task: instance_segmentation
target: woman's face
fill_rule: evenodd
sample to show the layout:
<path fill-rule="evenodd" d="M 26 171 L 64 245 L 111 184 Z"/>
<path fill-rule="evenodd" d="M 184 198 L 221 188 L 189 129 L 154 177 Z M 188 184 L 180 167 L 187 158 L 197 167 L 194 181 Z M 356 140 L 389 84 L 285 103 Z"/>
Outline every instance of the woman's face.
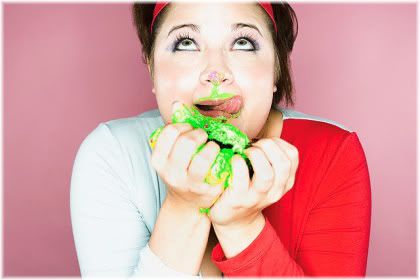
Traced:
<path fill-rule="evenodd" d="M 209 74 L 214 71 L 224 74 L 225 80 L 219 85 L 219 91 L 233 93 L 241 96 L 243 101 L 242 110 L 239 117 L 227 121 L 243 131 L 251 139 L 255 138 L 263 127 L 270 111 L 275 85 L 274 77 L 275 57 L 275 52 L 270 32 L 263 16 L 264 11 L 260 9 L 257 3 L 174 3 L 170 4 L 168 13 L 156 38 L 154 56 L 154 87 L 153 91 L 157 99 L 158 106 L 165 123 L 170 123 L 173 102 L 180 101 L 187 105 L 192 105 L 200 98 L 210 96 L 210 92 L 213 85 L 209 79 Z"/>

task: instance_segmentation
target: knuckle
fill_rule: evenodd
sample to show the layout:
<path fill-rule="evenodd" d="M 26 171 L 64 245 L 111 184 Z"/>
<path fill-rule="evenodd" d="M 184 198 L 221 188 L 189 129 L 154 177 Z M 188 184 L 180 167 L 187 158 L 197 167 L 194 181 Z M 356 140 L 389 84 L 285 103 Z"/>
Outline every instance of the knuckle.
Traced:
<path fill-rule="evenodd" d="M 206 166 L 210 164 L 214 161 L 215 157 L 210 151 L 202 151 L 197 157 L 198 160 L 205 166 Z"/>
<path fill-rule="evenodd" d="M 183 174 L 178 172 L 172 171 L 170 172 L 169 172 L 165 175 L 165 179 L 169 185 L 174 186 L 182 186 L 183 184 L 184 178 Z"/>
<path fill-rule="evenodd" d="M 209 142 L 207 145 L 208 149 L 205 150 L 203 154 L 204 155 L 208 155 L 208 160 L 213 162 L 215 158 L 216 158 L 220 151 L 221 150 L 219 146 L 214 142 Z"/>
<path fill-rule="evenodd" d="M 150 161 L 152 166 L 158 173 L 162 173 L 163 167 L 163 163 L 159 160 L 157 156 L 153 156 L 153 154 Z"/>
<path fill-rule="evenodd" d="M 287 185 L 286 187 L 288 191 L 289 190 L 294 186 L 295 180 L 295 176 L 292 176 L 290 179 L 290 180 Z"/>
<path fill-rule="evenodd" d="M 270 186 L 273 182 L 275 177 L 273 173 L 272 172 L 268 174 L 264 180 L 265 185 Z M 267 192 L 268 190 L 268 186 L 266 190 Z"/>
<path fill-rule="evenodd" d="M 206 141 L 208 136 L 206 132 L 203 129 L 199 128 L 197 129 L 195 129 L 194 132 L 196 133 L 200 140 L 204 139 L 204 141 Z"/>
<path fill-rule="evenodd" d="M 176 129 L 181 132 L 181 131 L 185 131 L 192 130 L 193 128 L 191 124 L 189 123 L 174 123 L 169 125 L 172 126 Z"/>
<path fill-rule="evenodd" d="M 220 151 L 220 147 L 217 143 L 213 141 L 210 141 L 205 145 L 208 146 L 209 150 L 210 150 L 214 151 L 218 153 Z"/>
<path fill-rule="evenodd" d="M 215 143 L 210 142 L 206 144 L 202 151 L 199 152 L 196 157 L 197 161 L 198 161 L 204 165 L 207 166 L 214 162 L 214 161 L 218 154 L 220 150 L 219 146 Z"/>
<path fill-rule="evenodd" d="M 260 146 L 264 147 L 268 146 L 266 145 L 269 144 L 270 139 L 264 138 L 262 139 L 257 142 Z"/>
<path fill-rule="evenodd" d="M 250 196 L 243 202 L 243 206 L 246 208 L 253 208 L 257 206 L 258 202 L 258 197 L 253 195 L 251 196 Z"/>
<path fill-rule="evenodd" d="M 282 195 L 282 193 L 280 192 L 278 192 L 274 194 L 270 197 L 269 201 L 271 204 L 275 203 L 281 199 Z"/>
<path fill-rule="evenodd" d="M 274 181 L 275 175 L 274 177 L 274 172 L 270 171 L 268 171 L 264 173 L 259 176 L 259 180 L 261 180 L 262 181 L 264 185 L 268 185 Z"/>
<path fill-rule="evenodd" d="M 203 183 L 188 183 L 186 188 L 188 192 L 202 196 L 206 195 L 206 194 L 208 191 L 208 187 Z"/>
<path fill-rule="evenodd" d="M 292 163 L 290 159 L 287 159 L 282 162 L 282 167 L 283 165 L 284 170 L 289 171 L 292 165 Z"/>
<path fill-rule="evenodd" d="M 255 147 L 251 147 L 247 149 L 247 153 L 252 156 L 253 156 L 258 153 L 261 153 L 261 150 L 259 148 Z"/>
<path fill-rule="evenodd" d="M 197 145 L 196 140 L 192 135 L 188 133 L 189 134 L 186 134 L 180 137 L 179 141 L 182 145 L 189 146 L 195 146 Z"/>
<path fill-rule="evenodd" d="M 173 136 L 178 137 L 181 133 L 181 131 L 177 128 L 176 124 L 168 124 L 170 125 L 166 125 L 168 126 L 164 128 L 165 132 L 165 134 L 171 135 L 175 135 Z"/>
<path fill-rule="evenodd" d="M 152 167 L 156 170 L 158 170 L 159 166 L 159 165 L 155 156 L 152 155 L 151 159 L 151 163 Z"/>
<path fill-rule="evenodd" d="M 270 185 L 266 183 L 264 184 L 265 183 L 261 184 L 257 186 L 255 186 L 255 190 L 256 189 L 258 193 L 263 194 L 269 193 L 268 192 L 270 189 Z"/>
<path fill-rule="evenodd" d="M 205 143 L 207 139 L 207 135 L 205 131 L 201 129 L 196 129 L 186 133 L 181 136 L 182 140 L 181 140 L 183 144 L 194 147 L 196 147 L 203 143 Z"/>
<path fill-rule="evenodd" d="M 291 149 L 291 153 L 293 158 L 297 160 L 298 160 L 299 156 L 299 153 L 298 149 L 294 146 L 292 146 Z"/>
<path fill-rule="evenodd" d="M 173 187 L 177 185 L 176 178 L 171 174 L 165 174 L 164 176 L 164 180 L 165 180 L 167 184 Z"/>

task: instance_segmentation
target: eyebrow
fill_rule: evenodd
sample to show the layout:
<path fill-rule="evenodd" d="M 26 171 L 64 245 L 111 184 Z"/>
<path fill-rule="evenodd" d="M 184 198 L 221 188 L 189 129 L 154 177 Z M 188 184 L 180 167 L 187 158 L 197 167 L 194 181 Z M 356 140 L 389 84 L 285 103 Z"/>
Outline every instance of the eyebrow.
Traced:
<path fill-rule="evenodd" d="M 178 25 L 171 28 L 167 36 L 169 37 L 170 34 L 174 31 L 181 28 L 188 27 L 192 29 L 194 31 L 198 33 L 200 33 L 200 29 L 198 25 L 192 24 L 180 24 L 182 25 Z M 263 36 L 260 31 L 255 25 L 246 23 L 234 23 L 236 24 L 232 24 L 232 32 L 237 30 L 241 28 L 248 27 L 254 29 L 263 37 Z"/>

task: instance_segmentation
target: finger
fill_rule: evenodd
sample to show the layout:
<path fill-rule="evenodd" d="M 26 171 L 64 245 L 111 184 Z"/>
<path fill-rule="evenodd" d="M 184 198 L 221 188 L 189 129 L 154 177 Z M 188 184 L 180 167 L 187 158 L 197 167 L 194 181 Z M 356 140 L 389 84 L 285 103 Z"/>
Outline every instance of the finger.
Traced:
<path fill-rule="evenodd" d="M 272 139 L 268 138 L 265 138 L 253 144 L 253 145 L 261 148 L 270 162 L 273 167 L 274 171 L 274 175 L 275 177 L 273 187 L 269 190 L 268 194 L 269 198 L 274 192 L 275 194 L 279 193 L 283 194 L 285 191 L 285 186 L 287 181 L 288 181 L 291 169 L 291 162 L 285 153 Z"/>
<path fill-rule="evenodd" d="M 297 148 L 296 147 L 280 138 L 274 137 L 273 139 L 276 143 L 286 154 L 291 162 L 292 165 L 291 170 L 291 175 L 288 180 L 286 184 L 287 191 L 291 189 L 293 186 L 295 182 L 296 174 L 299 162 L 299 153 Z"/>
<path fill-rule="evenodd" d="M 213 141 L 207 143 L 197 155 L 195 155 L 190 164 L 187 171 L 189 177 L 193 180 L 198 182 L 202 182 L 205 178 L 211 167 L 221 148 Z"/>
<path fill-rule="evenodd" d="M 230 180 L 231 183 L 228 188 L 230 192 L 244 196 L 248 191 L 249 186 L 250 182 L 248 167 L 245 161 L 242 157 L 242 156 L 235 154 L 231 159 L 232 172 Z"/>
<path fill-rule="evenodd" d="M 223 189 L 223 184 L 214 185 L 214 186 L 208 184 L 204 182 L 200 183 L 194 184 L 194 186 L 190 186 L 189 191 L 208 197 L 210 197 L 214 200 L 223 192 L 224 188 Z"/>
<path fill-rule="evenodd" d="M 152 165 L 158 172 L 162 171 L 166 163 L 173 146 L 177 138 L 183 133 L 193 129 L 190 124 L 182 123 L 175 124 L 170 124 L 164 127 L 157 140 L 151 157 L 151 161 Z"/>
<path fill-rule="evenodd" d="M 253 168 L 254 172 L 250 186 L 253 189 L 260 193 L 264 193 L 268 191 L 271 187 L 274 181 L 274 173 L 273 168 L 263 152 L 260 148 L 254 147 L 250 147 L 244 151 L 250 160 Z"/>
<path fill-rule="evenodd" d="M 178 137 L 170 154 L 168 158 L 169 162 L 171 162 L 175 168 L 173 168 L 173 172 L 181 172 L 186 175 L 188 166 L 189 166 L 191 159 L 193 155 L 197 149 L 201 144 L 206 142 L 208 136 L 206 132 L 202 129 L 195 129 L 182 134 Z"/>

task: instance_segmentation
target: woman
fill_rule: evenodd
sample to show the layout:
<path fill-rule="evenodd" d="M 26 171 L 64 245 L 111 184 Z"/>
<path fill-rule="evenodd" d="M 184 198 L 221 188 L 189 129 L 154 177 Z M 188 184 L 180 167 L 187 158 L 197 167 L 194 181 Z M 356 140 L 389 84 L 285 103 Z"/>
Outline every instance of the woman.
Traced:
<path fill-rule="evenodd" d="M 138 35 L 143 47 L 144 58 L 150 72 L 159 109 L 147 112 L 135 117 L 108 121 L 99 125 L 82 143 L 74 164 L 71 186 L 71 213 L 75 242 L 82 275 L 133 276 L 169 275 L 188 276 L 365 276 L 370 228 L 371 197 L 369 175 L 365 157 L 357 135 L 337 123 L 277 106 L 280 100 L 292 105 L 292 86 L 289 71 L 289 57 L 296 36 L 294 12 L 287 3 L 161 3 L 156 4 L 135 4 L 132 8 Z M 212 140 L 193 158 L 194 151 L 208 139 L 206 133 L 187 124 L 171 124 L 171 114 L 181 104 L 201 106 L 200 100 L 208 96 L 215 83 L 222 91 L 233 93 L 222 108 L 210 107 L 201 113 L 213 116 L 224 115 L 254 142 L 246 152 L 255 173 L 250 177 L 245 161 L 237 154 L 232 158 L 233 181 L 225 191 L 222 186 L 210 186 L 204 183 L 204 177 L 220 149 Z M 165 126 L 152 152 L 148 145 L 148 136 L 161 125 Z M 211 208 L 208 214 L 200 213 L 199 208 Z"/>

